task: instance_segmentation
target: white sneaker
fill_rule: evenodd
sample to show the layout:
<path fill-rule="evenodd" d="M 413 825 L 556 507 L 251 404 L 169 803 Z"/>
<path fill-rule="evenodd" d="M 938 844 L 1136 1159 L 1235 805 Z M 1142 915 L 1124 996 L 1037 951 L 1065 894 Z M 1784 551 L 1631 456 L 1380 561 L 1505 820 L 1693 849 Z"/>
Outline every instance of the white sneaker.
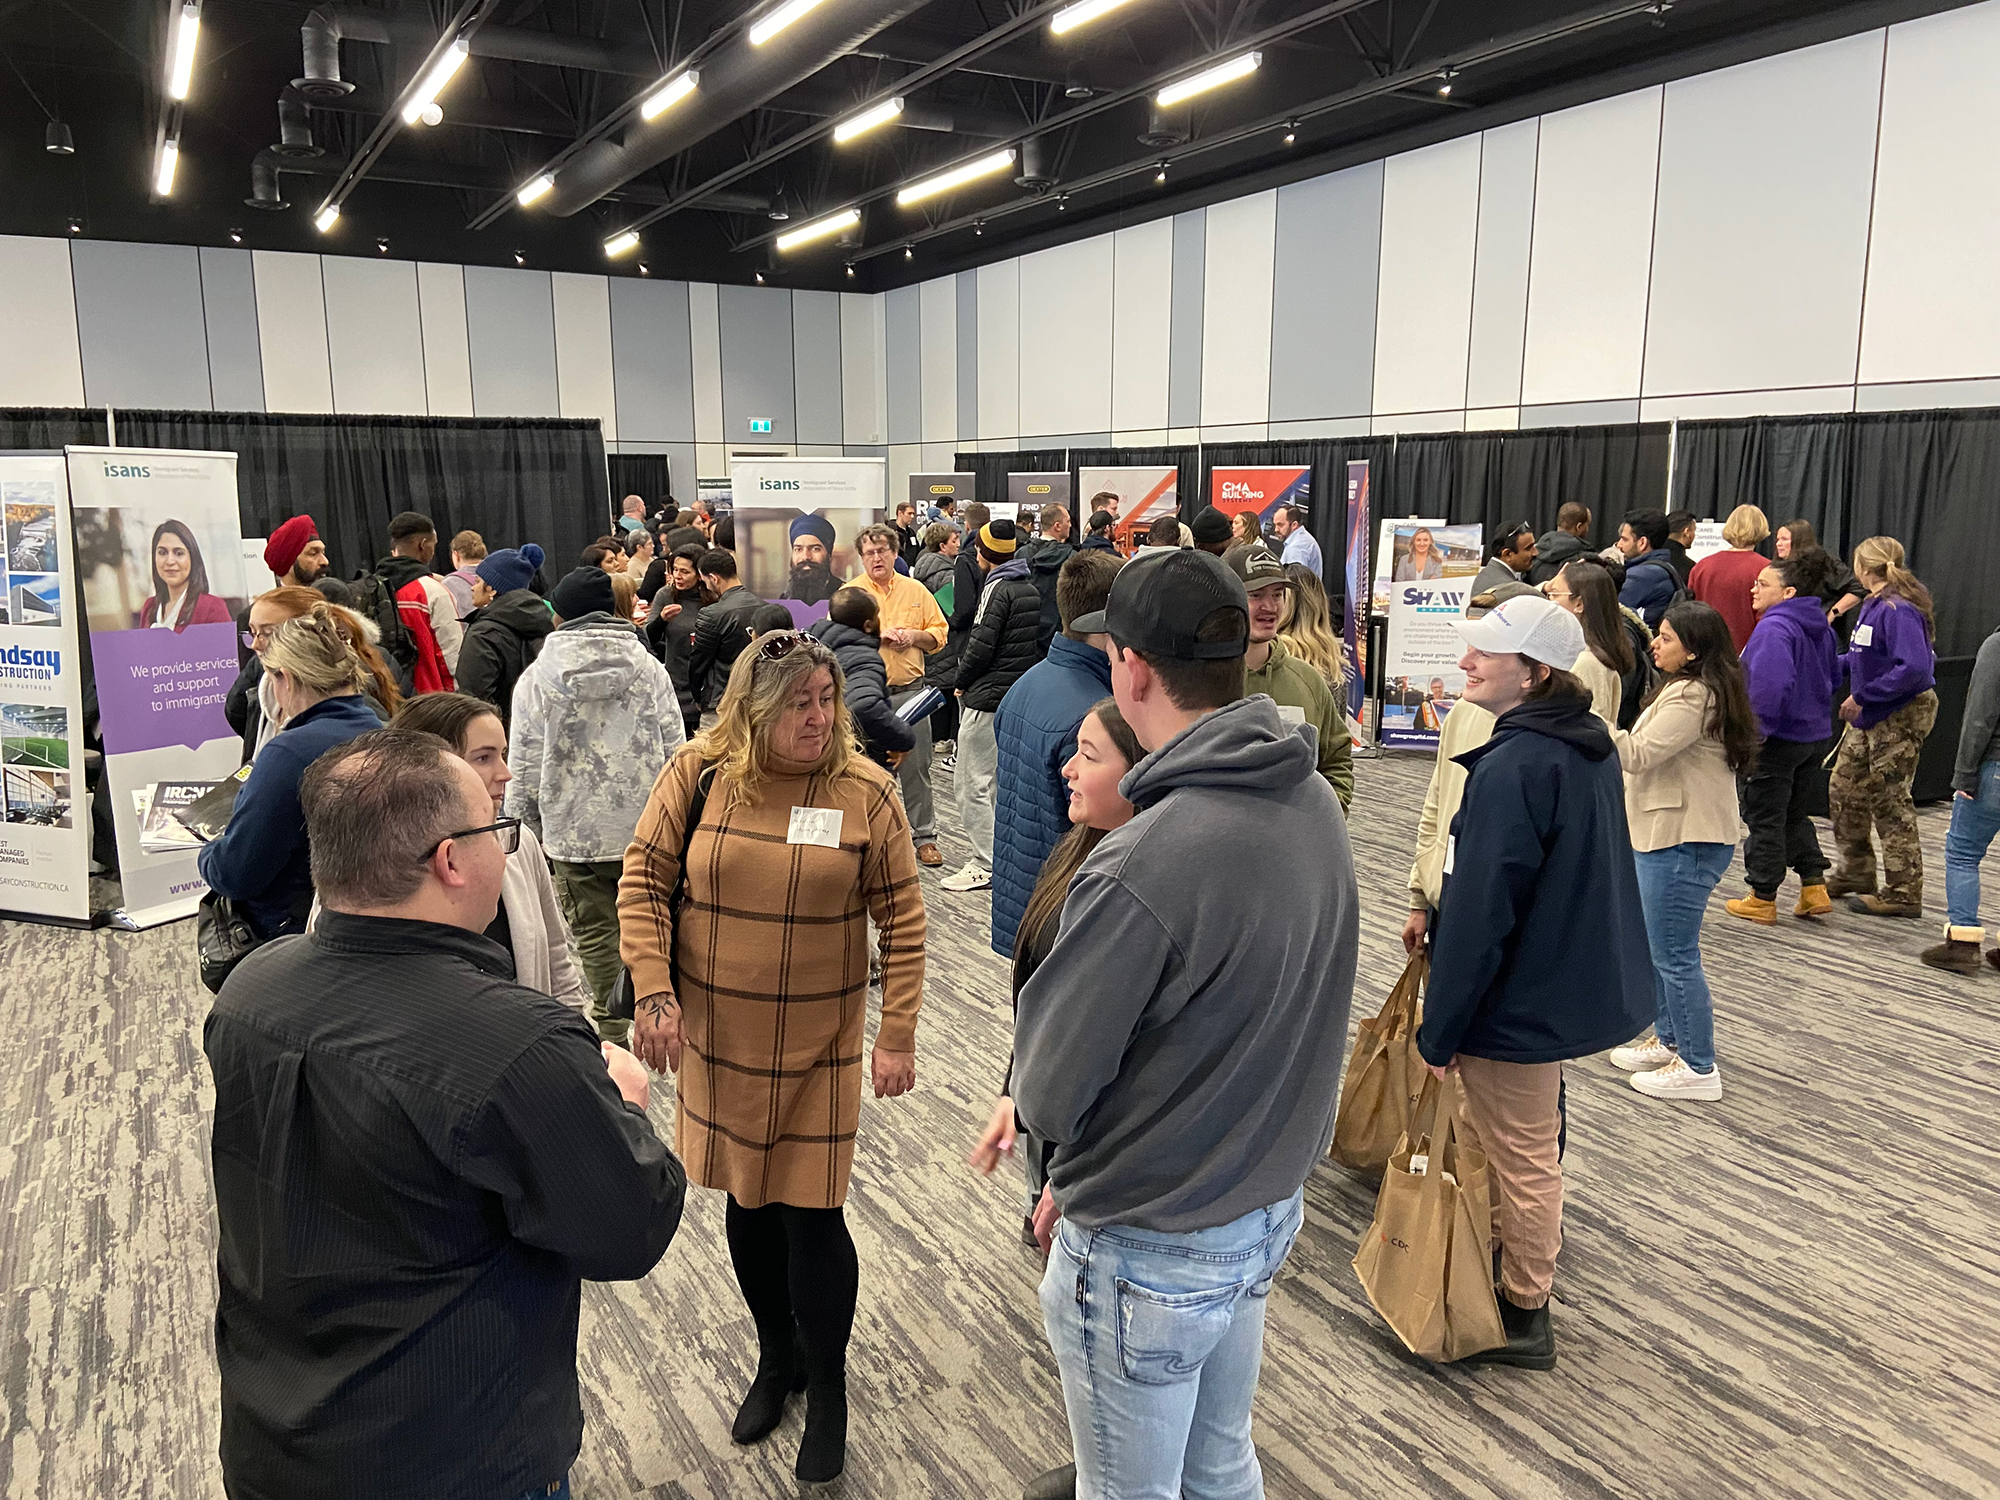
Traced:
<path fill-rule="evenodd" d="M 1677 1053 L 1654 1036 L 1650 1035 L 1630 1044 L 1612 1049 L 1609 1058 L 1615 1068 L 1628 1073 L 1646 1072 L 1660 1068 L 1677 1058 Z"/>
<path fill-rule="evenodd" d="M 941 880 L 940 884 L 943 889 L 959 893 L 991 888 L 991 871 L 972 860 L 954 874 Z"/>
<path fill-rule="evenodd" d="M 1718 1064 L 1706 1073 L 1695 1072 L 1678 1056 L 1654 1071 L 1636 1073 L 1630 1078 L 1631 1087 L 1650 1097 L 1665 1099 L 1714 1102 L 1722 1099 L 1722 1083 Z"/>

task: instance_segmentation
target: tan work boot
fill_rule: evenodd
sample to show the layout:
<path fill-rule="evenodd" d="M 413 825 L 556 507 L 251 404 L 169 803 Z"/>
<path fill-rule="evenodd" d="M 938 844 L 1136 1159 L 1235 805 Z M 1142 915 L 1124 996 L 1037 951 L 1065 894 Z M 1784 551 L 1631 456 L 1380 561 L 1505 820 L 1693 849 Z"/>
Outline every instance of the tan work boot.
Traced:
<path fill-rule="evenodd" d="M 1948 926 L 1944 930 L 1945 941 L 1922 952 L 1919 959 L 1927 966 L 1968 977 L 1977 977 L 1982 967 L 1981 949 L 1984 936 L 1983 928 Z"/>
<path fill-rule="evenodd" d="M 1914 919 L 1922 917 L 1922 907 L 1919 903 L 1898 901 L 1873 893 L 1851 896 L 1847 904 L 1853 909 L 1866 914 L 1883 917 Z"/>
<path fill-rule="evenodd" d="M 1834 905 L 1826 884 L 1812 884 L 1803 886 L 1793 913 L 1796 917 L 1817 917 L 1830 912 Z"/>
<path fill-rule="evenodd" d="M 1763 925 L 1775 925 L 1777 910 L 1774 899 L 1759 896 L 1754 891 L 1744 897 L 1725 900 L 1725 910 L 1731 915 Z"/>

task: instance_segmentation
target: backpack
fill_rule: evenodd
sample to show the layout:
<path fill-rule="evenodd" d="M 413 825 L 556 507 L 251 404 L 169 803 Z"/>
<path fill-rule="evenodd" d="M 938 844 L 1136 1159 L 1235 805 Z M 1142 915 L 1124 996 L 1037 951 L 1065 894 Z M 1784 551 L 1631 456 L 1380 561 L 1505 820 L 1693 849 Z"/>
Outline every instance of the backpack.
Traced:
<path fill-rule="evenodd" d="M 356 580 L 352 587 L 355 611 L 378 626 L 379 638 L 378 646 L 395 675 L 401 692 L 406 697 L 413 695 L 418 651 L 416 642 L 401 619 L 399 606 L 394 593 L 379 574 L 367 573 Z"/>
<path fill-rule="evenodd" d="M 1621 612 L 1621 621 L 1634 654 L 1634 666 L 1622 676 L 1619 712 L 1617 718 L 1618 728 L 1629 731 L 1636 722 L 1645 700 L 1657 683 L 1660 675 L 1651 657 L 1650 637 L 1643 626 L 1637 624 Z"/>

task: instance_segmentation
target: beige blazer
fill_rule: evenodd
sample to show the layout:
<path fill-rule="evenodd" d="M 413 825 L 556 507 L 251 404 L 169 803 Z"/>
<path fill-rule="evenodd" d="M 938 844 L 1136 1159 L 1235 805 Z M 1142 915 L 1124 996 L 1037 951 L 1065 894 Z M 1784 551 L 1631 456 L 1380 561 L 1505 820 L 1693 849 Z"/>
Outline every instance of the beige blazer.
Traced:
<path fill-rule="evenodd" d="M 1609 729 L 1615 730 L 1621 705 L 1622 681 L 1618 674 L 1599 660 L 1587 646 L 1570 670 L 1589 689 L 1592 699 L 1592 710 Z"/>
<path fill-rule="evenodd" d="M 1629 731 L 1611 730 L 1625 773 L 1625 798 L 1631 841 L 1636 852 L 1651 852 L 1690 842 L 1735 844 L 1741 835 L 1736 779 L 1727 764 L 1720 740 L 1704 730 L 1711 696 L 1705 684 L 1688 679 L 1667 685 Z"/>

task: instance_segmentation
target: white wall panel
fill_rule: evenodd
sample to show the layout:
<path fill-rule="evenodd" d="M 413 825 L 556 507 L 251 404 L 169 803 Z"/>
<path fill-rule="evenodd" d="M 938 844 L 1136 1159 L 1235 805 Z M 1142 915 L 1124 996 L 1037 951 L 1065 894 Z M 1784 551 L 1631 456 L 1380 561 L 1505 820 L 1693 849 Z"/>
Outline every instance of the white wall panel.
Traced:
<path fill-rule="evenodd" d="M 599 418 L 606 441 L 617 438 L 608 278 L 604 276 L 556 272 L 552 278 L 559 405 L 560 415 L 566 418 Z"/>
<path fill-rule="evenodd" d="M 694 385 L 695 433 L 698 443 L 725 443 L 722 389 L 722 357 L 718 290 L 714 284 L 691 282 L 689 286 L 690 322 Z"/>
<path fill-rule="evenodd" d="M 1020 433 L 1023 437 L 1110 430 L 1111 362 L 1114 253 L 1112 235 L 1107 235 L 1039 252 L 1020 259 Z"/>
<path fill-rule="evenodd" d="M 474 414 L 470 356 L 462 267 L 453 264 L 418 263 L 417 276 L 429 415 L 468 417 Z"/>
<path fill-rule="evenodd" d="M 1660 153 L 1658 198 L 1645 359 L 1644 395 L 1755 390 L 1854 382 L 1856 370 L 1884 34 L 1876 31 L 1666 85 Z"/>
<path fill-rule="evenodd" d="M 1671 395 L 1641 399 L 1638 419 L 1644 422 L 1735 418 L 1753 416 L 1848 412 L 1854 411 L 1855 389 L 1852 385 L 1827 386 L 1773 390 Z"/>
<path fill-rule="evenodd" d="M 1462 407 L 1465 401 L 1480 190 L 1481 138 L 1472 135 L 1388 159 L 1385 164 L 1375 347 L 1373 411 L 1378 412 L 1429 412 Z"/>
<path fill-rule="evenodd" d="M 1987 3 L 1889 27 L 1860 371 L 1861 381 L 1875 383 L 2000 375 L 2000 110 L 1995 107 L 1994 79 L 2000 56 L 2000 5 Z"/>
<path fill-rule="evenodd" d="M 886 443 L 886 389 L 884 304 L 881 296 L 843 292 L 840 296 L 843 439 L 844 444 L 870 445 Z"/>
<path fill-rule="evenodd" d="M 1111 413 L 1113 429 L 1159 429 L 1165 429 L 1168 409 L 1173 237 L 1171 217 L 1114 232 L 1112 399 Z"/>
<path fill-rule="evenodd" d="M 1276 230 L 1276 190 L 1208 207 L 1205 216 L 1201 423 L 1202 427 L 1268 422 L 1272 307 Z"/>
<path fill-rule="evenodd" d="M 327 413 L 334 410 L 326 315 L 320 258 L 317 254 L 257 250 L 253 253 L 256 299 L 267 411 Z"/>
<path fill-rule="evenodd" d="M 1468 407 L 1512 407 L 1520 400 L 1534 211 L 1539 119 L 1531 119 L 1484 132 L 1481 145 L 1479 220 L 1475 258 L 1466 397 Z"/>
<path fill-rule="evenodd" d="M 1662 90 L 1653 88 L 1542 117 L 1540 133 L 1522 403 L 1567 403 L 1637 397 L 1642 365 Z"/>
<path fill-rule="evenodd" d="M 956 440 L 957 391 L 957 286 L 955 277 L 949 276 L 922 283 L 919 289 L 921 408 L 921 436 L 925 443 L 950 443 Z"/>
<path fill-rule="evenodd" d="M 320 260 L 334 412 L 364 414 L 425 415 L 429 412 L 416 263 L 330 255 Z"/>
<path fill-rule="evenodd" d="M 5 354 L 0 359 L 0 406 L 82 407 L 85 403 L 81 355 L 68 241 L 0 235 L 0 329 L 4 329 Z"/>
<path fill-rule="evenodd" d="M 982 439 L 1011 438 L 1020 432 L 1019 261 L 1012 259 L 978 269 L 978 432 Z"/>

